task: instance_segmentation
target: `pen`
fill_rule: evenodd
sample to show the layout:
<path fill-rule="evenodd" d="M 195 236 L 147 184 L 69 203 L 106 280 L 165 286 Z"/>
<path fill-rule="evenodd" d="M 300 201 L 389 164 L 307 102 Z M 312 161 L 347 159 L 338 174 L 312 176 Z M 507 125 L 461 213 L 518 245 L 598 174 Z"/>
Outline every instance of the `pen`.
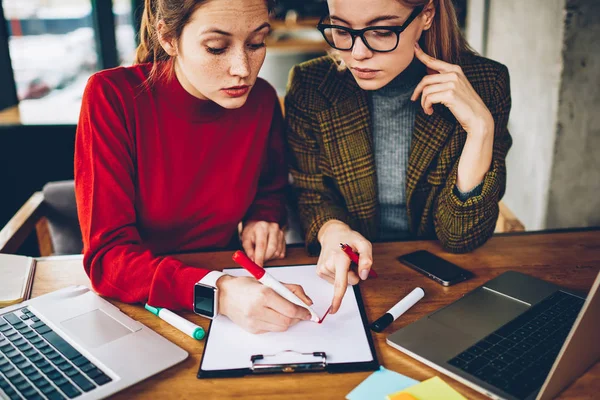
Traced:
<path fill-rule="evenodd" d="M 193 338 L 197 340 L 203 339 L 205 335 L 203 328 L 198 326 L 165 308 L 153 307 L 145 303 L 145 308 L 149 311 L 179 330 Z"/>
<path fill-rule="evenodd" d="M 244 252 L 238 250 L 233 254 L 232 258 L 234 262 L 241 266 L 254 276 L 259 282 L 272 289 L 281 296 L 292 303 L 307 309 L 311 314 L 311 321 L 319 323 L 322 321 L 313 309 L 307 305 L 297 296 L 280 282 L 273 277 L 263 268 L 254 263 Z"/>
<path fill-rule="evenodd" d="M 395 320 L 403 314 L 421 299 L 425 294 L 423 288 L 418 287 L 411 291 L 408 295 L 402 299 L 380 318 L 371 324 L 371 329 L 376 332 L 381 332 L 391 324 Z"/>
<path fill-rule="evenodd" d="M 352 249 L 348 244 L 344 244 L 340 243 L 340 246 L 343 251 L 348 255 L 352 262 L 354 262 L 358 267 L 359 259 L 359 254 L 358 254 L 352 250 Z M 371 278 L 377 278 L 377 274 L 372 267 L 369 271 L 369 275 L 367 275 Z"/>

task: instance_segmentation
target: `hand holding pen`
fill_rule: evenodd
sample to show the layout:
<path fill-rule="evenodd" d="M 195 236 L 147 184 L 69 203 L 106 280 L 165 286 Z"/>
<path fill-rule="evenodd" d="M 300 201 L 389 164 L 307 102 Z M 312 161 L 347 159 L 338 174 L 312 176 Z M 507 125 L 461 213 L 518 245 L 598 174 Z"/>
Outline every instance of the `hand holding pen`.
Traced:
<path fill-rule="evenodd" d="M 232 257 L 234 261 L 248 271 L 254 278 L 256 282 L 262 284 L 272 298 L 269 304 L 272 308 L 276 301 L 283 303 L 284 308 L 291 308 L 289 312 L 298 313 L 292 309 L 300 310 L 308 314 L 303 319 L 312 321 L 321 324 L 330 311 L 331 307 L 326 311 L 324 316 L 320 317 L 311 306 L 312 302 L 304 292 L 301 286 L 282 283 L 269 274 L 266 270 L 255 263 L 242 251 L 236 251 Z M 240 280 L 245 278 L 236 278 Z"/>
<path fill-rule="evenodd" d="M 331 311 L 332 314 L 338 311 L 347 289 L 348 284 L 355 285 L 361 280 L 366 280 L 369 276 L 369 272 L 373 263 L 372 256 L 372 246 L 370 242 L 359 233 L 353 230 L 346 224 L 337 220 L 330 220 L 325 223 L 318 232 L 318 239 L 321 245 L 321 251 L 317 266 L 317 272 L 320 277 L 326 280 L 334 285 L 334 293 Z M 340 242 L 347 244 L 356 250 L 360 255 L 358 259 L 358 271 L 356 272 L 350 268 L 352 262 L 348 254 L 343 251 L 340 247 Z"/>
<path fill-rule="evenodd" d="M 266 270 L 254 263 L 244 252 L 237 250 L 232 257 L 233 261 L 248 271 L 258 281 L 267 287 L 268 287 L 283 298 L 291 303 L 308 310 L 311 315 L 311 319 L 315 322 L 319 322 L 320 318 L 313 309 L 288 288 L 269 274 Z"/>
<path fill-rule="evenodd" d="M 257 334 L 268 332 L 282 332 L 298 322 L 311 319 L 311 314 L 307 309 L 291 303 L 266 286 L 262 284 L 253 277 L 237 277 L 226 275 L 220 279 L 219 313 L 227 317 L 237 325 L 250 333 Z M 307 303 L 312 304 L 311 300 L 305 294 L 301 286 L 290 284 L 284 284 L 288 289 Z"/>

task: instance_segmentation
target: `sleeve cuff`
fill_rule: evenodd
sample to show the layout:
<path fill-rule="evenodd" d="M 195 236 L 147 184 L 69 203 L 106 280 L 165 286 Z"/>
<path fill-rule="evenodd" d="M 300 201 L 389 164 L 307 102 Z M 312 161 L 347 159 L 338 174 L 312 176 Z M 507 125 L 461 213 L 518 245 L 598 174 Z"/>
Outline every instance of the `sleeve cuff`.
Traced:
<path fill-rule="evenodd" d="M 471 198 L 476 196 L 481 195 L 483 186 L 483 181 L 476 186 L 472 189 L 466 192 L 461 191 L 455 183 L 453 190 L 453 191 L 460 201 L 464 202 Z"/>
<path fill-rule="evenodd" d="M 263 221 L 277 223 L 282 227 L 286 222 L 287 217 L 286 200 L 284 196 L 279 200 L 268 200 L 264 199 L 255 201 L 250 207 L 243 219 L 243 221 Z"/>
<path fill-rule="evenodd" d="M 164 270 L 156 274 L 152 284 L 152 288 L 148 299 L 148 303 L 155 307 L 162 307 L 174 310 L 180 309 L 193 310 L 193 295 L 195 283 L 202 279 L 209 271 L 205 269 L 185 265 L 177 260 L 174 261 L 168 257 L 158 267 Z"/>
<path fill-rule="evenodd" d="M 317 216 L 307 230 L 305 242 L 306 242 L 306 248 L 309 255 L 318 255 L 321 249 L 321 246 L 318 240 L 318 234 L 322 226 L 327 222 L 331 220 L 338 220 L 342 222 L 347 223 L 346 219 L 342 215 L 327 214 Z"/>
<path fill-rule="evenodd" d="M 497 178 L 497 173 L 495 168 L 491 168 L 484 176 L 482 181 L 479 185 L 468 192 L 469 196 L 464 200 L 459 196 L 459 192 L 456 186 L 458 171 L 458 161 L 450 174 L 439 200 L 444 202 L 448 208 L 452 213 L 460 213 L 469 210 L 479 209 L 490 201 L 498 203 L 499 197 L 499 186 Z M 493 161 L 493 167 L 496 163 Z"/>

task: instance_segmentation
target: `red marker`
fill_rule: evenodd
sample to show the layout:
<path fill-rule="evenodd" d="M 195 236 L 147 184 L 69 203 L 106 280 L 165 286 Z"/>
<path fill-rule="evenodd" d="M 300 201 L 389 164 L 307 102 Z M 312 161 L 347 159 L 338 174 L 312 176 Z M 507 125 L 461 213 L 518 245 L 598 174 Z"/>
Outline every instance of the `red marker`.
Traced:
<path fill-rule="evenodd" d="M 272 289 L 281 296 L 292 303 L 307 309 L 311 314 L 311 320 L 314 322 L 321 323 L 325 317 L 319 318 L 315 311 L 309 306 L 304 303 L 301 299 L 285 286 L 273 277 L 263 268 L 262 268 L 255 263 L 243 252 L 238 250 L 232 256 L 233 261 L 244 268 L 260 282 L 266 286 Z"/>
<path fill-rule="evenodd" d="M 357 266 L 359 262 L 359 254 L 358 254 L 352 250 L 352 249 L 349 245 L 340 243 L 340 246 L 343 251 L 348 255 L 352 262 L 354 262 Z M 377 273 L 375 272 L 373 268 L 369 269 L 369 273 L 368 277 L 373 278 L 377 278 Z"/>

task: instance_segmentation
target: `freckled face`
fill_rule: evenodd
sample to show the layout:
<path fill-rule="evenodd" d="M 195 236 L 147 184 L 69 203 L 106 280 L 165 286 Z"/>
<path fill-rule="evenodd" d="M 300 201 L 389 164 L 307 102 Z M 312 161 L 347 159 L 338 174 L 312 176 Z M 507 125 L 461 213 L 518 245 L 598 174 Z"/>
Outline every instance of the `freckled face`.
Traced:
<path fill-rule="evenodd" d="M 265 0 L 220 0 L 218 1 L 209 1 L 197 8 L 184 28 L 177 47 L 177 55 L 175 63 L 175 74 L 184 88 L 197 98 L 211 100 L 225 108 L 234 109 L 244 105 L 255 82 L 266 55 L 265 40 L 270 30 L 268 19 L 268 11 Z"/>

